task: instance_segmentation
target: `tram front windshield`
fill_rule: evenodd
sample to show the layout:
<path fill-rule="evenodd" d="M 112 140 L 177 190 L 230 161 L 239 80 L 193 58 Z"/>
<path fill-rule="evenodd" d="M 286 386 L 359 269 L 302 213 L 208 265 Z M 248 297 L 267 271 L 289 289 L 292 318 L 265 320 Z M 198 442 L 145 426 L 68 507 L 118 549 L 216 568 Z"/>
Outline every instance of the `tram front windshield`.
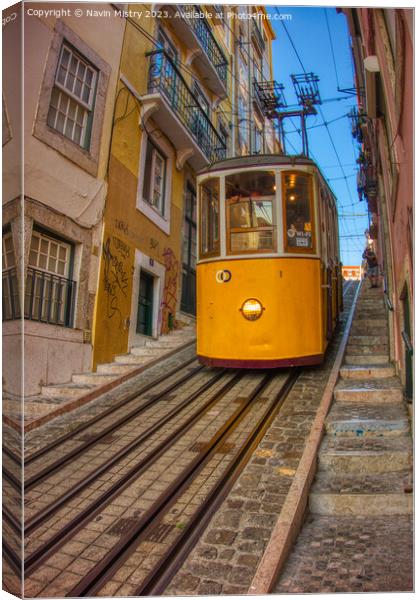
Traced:
<path fill-rule="evenodd" d="M 275 251 L 275 243 L 273 209 L 273 202 L 275 198 L 275 177 L 273 172 L 250 172 L 235 174 L 226 177 L 226 201 L 228 234 L 228 252 L 237 253 L 259 251 Z"/>

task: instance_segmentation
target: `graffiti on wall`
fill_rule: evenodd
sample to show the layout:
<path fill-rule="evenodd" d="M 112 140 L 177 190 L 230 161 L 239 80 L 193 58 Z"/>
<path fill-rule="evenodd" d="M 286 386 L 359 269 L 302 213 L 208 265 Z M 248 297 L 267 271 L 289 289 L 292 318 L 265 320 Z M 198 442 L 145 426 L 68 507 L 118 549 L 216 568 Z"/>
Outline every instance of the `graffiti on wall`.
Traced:
<path fill-rule="evenodd" d="M 107 238 L 106 242 L 103 245 L 104 274 L 103 278 L 104 288 L 106 299 L 106 317 L 111 320 L 115 315 L 119 320 L 119 326 L 121 329 L 123 322 L 123 316 L 121 310 L 121 300 L 127 296 L 129 280 L 126 265 L 130 252 L 129 246 L 115 236 Z"/>
<path fill-rule="evenodd" d="M 173 250 L 169 248 L 165 248 L 163 252 L 163 260 L 165 267 L 165 284 L 164 288 L 160 314 L 161 314 L 161 333 L 163 334 L 169 332 L 169 315 L 171 314 L 175 317 L 177 301 L 177 290 L 179 267 L 179 262 L 176 258 Z"/>

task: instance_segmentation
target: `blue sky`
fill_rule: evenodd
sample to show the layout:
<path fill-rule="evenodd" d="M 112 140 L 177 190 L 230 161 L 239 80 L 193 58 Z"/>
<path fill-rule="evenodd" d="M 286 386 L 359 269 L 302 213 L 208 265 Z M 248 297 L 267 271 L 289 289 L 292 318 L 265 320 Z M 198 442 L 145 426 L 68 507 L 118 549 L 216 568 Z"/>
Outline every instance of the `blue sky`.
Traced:
<path fill-rule="evenodd" d="M 353 87 L 353 69 L 346 18 L 333 7 L 280 7 L 267 6 L 268 11 L 292 16 L 291 20 L 283 21 L 306 72 L 313 72 L 320 78 L 319 85 L 322 105 L 317 107 L 318 115 L 308 117 L 307 121 L 310 155 L 319 165 L 337 198 L 339 215 L 341 259 L 344 265 L 359 265 L 365 242 L 364 232 L 368 225 L 366 202 L 359 202 L 356 186 L 357 166 L 355 160 L 359 152 L 358 145 L 351 135 L 350 121 L 346 115 L 357 102 L 356 97 L 337 91 L 337 69 L 339 87 L 343 89 Z M 274 78 L 285 85 L 285 94 L 288 105 L 296 105 L 296 98 L 290 75 L 304 72 L 281 21 L 272 21 L 277 37 L 273 44 Z M 299 119 L 287 120 L 283 121 L 287 133 L 286 140 L 288 153 L 302 152 L 300 138 L 294 131 L 299 125 Z M 336 68 L 334 62 L 327 25 L 326 16 L 329 24 Z M 326 120 L 332 141 L 324 124 Z"/>

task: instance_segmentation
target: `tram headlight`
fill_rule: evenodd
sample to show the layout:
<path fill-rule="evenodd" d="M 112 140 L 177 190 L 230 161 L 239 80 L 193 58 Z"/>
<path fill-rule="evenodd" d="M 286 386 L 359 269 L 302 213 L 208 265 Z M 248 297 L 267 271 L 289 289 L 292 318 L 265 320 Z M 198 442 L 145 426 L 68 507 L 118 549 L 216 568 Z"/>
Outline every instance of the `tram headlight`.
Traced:
<path fill-rule="evenodd" d="M 254 298 L 246 300 L 241 306 L 240 310 L 245 318 L 251 321 L 254 321 L 260 318 L 264 310 L 265 310 L 260 301 Z"/>

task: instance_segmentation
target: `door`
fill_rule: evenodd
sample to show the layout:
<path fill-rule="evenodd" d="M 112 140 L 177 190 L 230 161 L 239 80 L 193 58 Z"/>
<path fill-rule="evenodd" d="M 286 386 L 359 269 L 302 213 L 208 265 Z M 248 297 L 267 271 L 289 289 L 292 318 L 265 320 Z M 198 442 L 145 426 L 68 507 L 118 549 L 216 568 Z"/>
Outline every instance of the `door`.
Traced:
<path fill-rule="evenodd" d="M 406 285 L 401 298 L 403 305 L 403 321 L 404 327 L 402 334 L 405 350 L 405 390 L 407 399 L 411 400 L 413 397 L 413 347 L 411 337 L 410 308 L 408 290 Z"/>
<path fill-rule="evenodd" d="M 140 281 L 138 303 L 137 323 L 136 332 L 143 335 L 152 336 L 153 305 L 153 292 L 154 278 L 146 272 L 141 271 L 140 276 Z"/>
<path fill-rule="evenodd" d="M 184 218 L 183 241 L 182 289 L 181 310 L 189 314 L 196 315 L 196 269 L 197 247 L 196 200 L 196 192 L 189 183 L 187 186 Z"/>

